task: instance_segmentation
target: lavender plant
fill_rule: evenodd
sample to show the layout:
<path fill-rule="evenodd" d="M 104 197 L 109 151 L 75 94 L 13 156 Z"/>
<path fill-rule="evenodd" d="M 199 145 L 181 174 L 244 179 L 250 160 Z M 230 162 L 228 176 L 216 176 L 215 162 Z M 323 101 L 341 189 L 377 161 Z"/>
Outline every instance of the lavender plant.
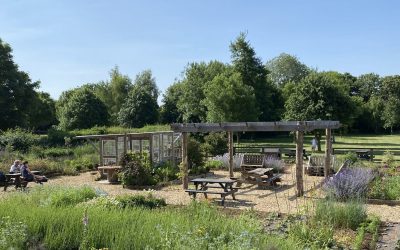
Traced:
<path fill-rule="evenodd" d="M 338 200 L 342 201 L 350 199 L 358 199 L 366 197 L 367 192 L 369 183 L 374 179 L 374 174 L 371 168 L 347 168 L 346 169 L 342 169 L 342 171 L 333 177 L 327 180 L 324 185 L 324 189 L 329 195 Z"/>
<path fill-rule="evenodd" d="M 267 156 L 269 157 L 264 158 L 263 166 L 267 168 L 273 168 L 273 171 L 278 172 L 282 172 L 285 165 L 284 161 L 281 160 L 277 158 L 272 156 Z"/>
<path fill-rule="evenodd" d="M 225 155 L 221 155 L 213 157 L 212 159 L 216 161 L 221 161 L 223 165 L 223 168 L 228 169 L 229 167 L 229 154 L 227 153 L 223 154 Z M 234 155 L 233 156 L 233 168 L 240 168 L 241 162 L 242 162 L 243 154 L 236 154 Z"/>

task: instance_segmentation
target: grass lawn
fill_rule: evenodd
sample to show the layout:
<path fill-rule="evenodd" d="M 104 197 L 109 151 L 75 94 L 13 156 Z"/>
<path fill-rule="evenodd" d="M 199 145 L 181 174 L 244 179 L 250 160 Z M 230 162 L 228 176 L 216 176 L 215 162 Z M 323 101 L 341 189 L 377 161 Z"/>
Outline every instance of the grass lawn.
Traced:
<path fill-rule="evenodd" d="M 373 149 L 376 161 L 380 161 L 382 158 L 382 154 L 386 151 L 391 151 L 395 156 L 395 161 L 400 161 L 400 134 L 396 135 L 335 135 L 335 143 L 333 143 L 333 148 L 341 151 L 345 151 L 348 149 Z M 267 139 L 257 140 L 256 138 L 253 140 L 241 140 L 234 145 L 245 146 L 263 146 L 285 148 L 295 148 L 295 144 L 292 136 L 279 136 Z M 304 146 L 307 151 L 311 151 L 311 141 L 314 135 L 306 135 L 304 141 Z M 325 148 L 325 138 L 323 135 L 321 142 L 321 149 L 324 150 Z"/>

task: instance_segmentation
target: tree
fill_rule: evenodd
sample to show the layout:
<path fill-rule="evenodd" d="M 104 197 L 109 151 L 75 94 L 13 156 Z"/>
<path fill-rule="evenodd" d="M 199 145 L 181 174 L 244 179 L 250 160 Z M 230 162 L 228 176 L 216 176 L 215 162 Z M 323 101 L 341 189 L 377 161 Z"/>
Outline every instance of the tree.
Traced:
<path fill-rule="evenodd" d="M 32 106 L 31 109 L 29 122 L 31 125 L 33 127 L 40 130 L 45 130 L 49 129 L 53 125 L 58 123 L 56 115 L 56 105 L 55 101 L 51 98 L 49 94 L 44 92 L 38 92 L 35 98 L 35 101 Z"/>
<path fill-rule="evenodd" d="M 393 76 L 387 76 L 382 79 L 382 85 L 379 100 L 383 103 L 379 106 L 383 107 L 383 110 L 381 110 L 381 117 L 384 124 L 383 125 L 384 128 L 390 128 L 392 134 L 394 128 L 400 125 L 400 75 Z"/>
<path fill-rule="evenodd" d="M 111 122 L 116 125 L 116 120 L 119 112 L 123 104 L 127 98 L 129 92 L 132 88 L 132 82 L 130 78 L 126 75 L 122 75 L 119 71 L 117 66 L 111 70 L 109 74 L 110 76 L 110 80 L 105 82 L 101 82 L 91 85 L 95 93 L 105 104 L 111 116 Z"/>
<path fill-rule="evenodd" d="M 161 108 L 160 115 L 160 121 L 165 124 L 166 123 L 173 123 L 182 122 L 182 114 L 179 110 L 177 105 L 180 99 L 183 94 L 183 85 L 181 82 L 177 82 L 170 86 L 166 91 L 163 96 L 163 101 L 162 99 L 163 104 Z"/>
<path fill-rule="evenodd" d="M 123 126 L 130 127 L 142 127 L 148 124 L 155 124 L 158 120 L 158 105 L 157 100 L 159 91 L 156 85 L 155 79 L 153 78 L 150 70 L 146 70 L 136 76 L 135 83 L 126 100 L 123 104 L 119 112 L 118 117 L 118 123 Z"/>
<path fill-rule="evenodd" d="M 291 82 L 297 83 L 299 82 L 310 73 L 310 70 L 305 64 L 301 63 L 297 57 L 285 53 L 281 53 L 280 55 L 272 59 L 266 63 L 266 67 L 269 72 L 268 76 L 275 85 L 281 87 L 285 85 L 286 83 Z"/>
<path fill-rule="evenodd" d="M 11 47 L 0 39 L 0 116 L 1 118 L 0 129 L 12 128 L 17 126 L 26 128 L 31 127 L 30 120 L 31 116 L 30 109 L 36 100 L 37 94 L 35 90 L 39 87 L 39 82 L 32 82 L 28 74 L 18 69 L 18 65 L 14 63 L 12 53 Z"/>
<path fill-rule="evenodd" d="M 226 72 L 215 77 L 208 85 L 205 91 L 205 98 L 203 102 L 208 109 L 207 116 L 207 122 L 219 122 L 256 121 L 258 117 L 258 112 L 256 106 L 256 101 L 253 88 L 243 83 L 240 73 L 230 72 Z"/>
<path fill-rule="evenodd" d="M 374 73 L 370 73 L 368 74 L 364 74 L 359 76 L 355 82 L 356 91 L 358 91 L 356 93 L 363 98 L 364 102 L 368 102 L 371 97 L 379 94 L 380 88 L 381 90 L 382 81 L 379 75 Z"/>
<path fill-rule="evenodd" d="M 182 115 L 183 121 L 188 122 L 205 122 L 207 114 L 207 107 L 201 101 L 205 99 L 204 90 L 208 82 L 212 81 L 215 76 L 225 71 L 226 69 L 226 65 L 220 62 L 216 61 L 212 61 L 208 63 L 200 62 L 202 63 L 192 63 L 187 66 L 183 74 L 184 76 L 180 82 L 182 85 L 182 95 L 178 102 L 177 106 L 179 111 Z"/>
<path fill-rule="evenodd" d="M 242 32 L 234 42 L 230 44 L 232 64 L 236 72 L 240 73 L 244 84 L 252 87 L 254 90 L 256 101 L 256 107 L 259 111 L 259 115 L 258 119 L 261 121 L 279 120 L 281 112 L 283 108 L 283 100 L 280 92 L 267 78 L 267 72 L 260 59 L 256 55 L 254 50 L 246 39 L 246 35 Z"/>
<path fill-rule="evenodd" d="M 107 111 L 107 107 L 105 105 L 93 92 L 89 87 L 85 86 L 64 92 L 63 92 L 57 104 L 57 108 L 56 110 L 60 128 L 66 130 L 77 129 L 90 128 L 94 126 L 100 126 L 107 125 L 109 120 L 109 115 Z"/>
<path fill-rule="evenodd" d="M 311 73 L 298 84 L 294 88 L 285 105 L 286 110 L 285 115 L 285 119 L 290 120 L 338 120 L 350 126 L 358 114 L 358 110 L 356 106 L 356 101 L 348 95 L 348 90 L 343 83 L 339 82 L 335 76 L 329 73 L 324 72 L 322 73 Z M 321 140 L 318 135 L 318 140 Z M 319 147 L 320 152 L 320 142 Z"/>

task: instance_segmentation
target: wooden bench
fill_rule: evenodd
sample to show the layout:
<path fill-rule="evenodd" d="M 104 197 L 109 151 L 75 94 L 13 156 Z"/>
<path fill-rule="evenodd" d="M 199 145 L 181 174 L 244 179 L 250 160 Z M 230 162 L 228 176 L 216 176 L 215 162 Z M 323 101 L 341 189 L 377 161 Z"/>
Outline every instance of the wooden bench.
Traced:
<path fill-rule="evenodd" d="M 296 150 L 291 150 L 287 153 L 284 154 L 288 157 L 291 158 L 297 157 L 296 156 Z M 310 154 L 306 153 L 306 151 L 307 150 L 303 149 L 303 159 L 304 159 L 308 160 L 309 158 L 309 156 L 312 156 Z"/>
<path fill-rule="evenodd" d="M 312 155 L 311 157 L 310 155 L 309 161 L 306 167 L 305 168 L 305 173 L 309 175 L 322 176 L 324 176 L 325 162 L 325 156 L 319 155 Z M 335 161 L 335 157 L 333 156 L 331 156 L 331 162 L 330 170 L 329 168 L 330 173 L 334 173 L 334 171 L 333 166 Z"/>

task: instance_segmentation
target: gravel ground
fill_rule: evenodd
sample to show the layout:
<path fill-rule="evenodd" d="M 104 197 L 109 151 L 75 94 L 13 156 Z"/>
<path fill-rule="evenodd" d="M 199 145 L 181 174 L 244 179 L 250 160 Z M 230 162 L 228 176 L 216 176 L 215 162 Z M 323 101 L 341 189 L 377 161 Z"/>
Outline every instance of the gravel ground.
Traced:
<path fill-rule="evenodd" d="M 287 168 L 283 175 L 280 187 L 276 189 L 271 188 L 261 189 L 254 185 L 243 184 L 236 194 L 236 200 L 232 200 L 231 196 L 227 197 L 225 203 L 226 207 L 242 209 L 253 209 L 266 212 L 295 213 L 307 209 L 311 209 L 315 203 L 315 199 L 309 198 L 296 198 L 296 190 L 294 170 L 294 165 Z M 110 195 L 133 194 L 152 192 L 157 197 L 164 198 L 168 204 L 183 205 L 190 203 L 190 198 L 188 194 L 182 190 L 181 184 L 173 184 L 154 190 L 148 190 L 144 189 L 138 190 L 125 189 L 120 185 L 113 185 L 100 183 L 94 180 L 94 176 L 88 172 L 83 173 L 78 176 L 66 176 L 51 178 L 45 185 L 63 185 L 70 186 L 89 185 L 99 189 L 103 190 Z M 379 215 L 382 221 L 400 222 L 400 206 L 375 205 L 369 204 L 367 208 L 368 213 Z M 320 191 L 319 186 L 324 177 L 309 176 L 305 175 L 304 182 L 306 197 L 315 197 L 320 195 Z M 228 176 L 228 171 L 215 171 L 207 177 L 219 178 Z M 208 195 L 208 201 L 215 203 L 219 203 L 220 199 L 219 195 Z M 14 188 L 10 188 L 7 192 L 0 191 L 0 197 L 15 192 Z M 198 199 L 204 200 L 203 195 L 198 195 Z M 30 183 L 29 186 L 33 187 L 39 184 Z M 235 176 L 240 176 L 240 172 L 235 172 Z"/>

